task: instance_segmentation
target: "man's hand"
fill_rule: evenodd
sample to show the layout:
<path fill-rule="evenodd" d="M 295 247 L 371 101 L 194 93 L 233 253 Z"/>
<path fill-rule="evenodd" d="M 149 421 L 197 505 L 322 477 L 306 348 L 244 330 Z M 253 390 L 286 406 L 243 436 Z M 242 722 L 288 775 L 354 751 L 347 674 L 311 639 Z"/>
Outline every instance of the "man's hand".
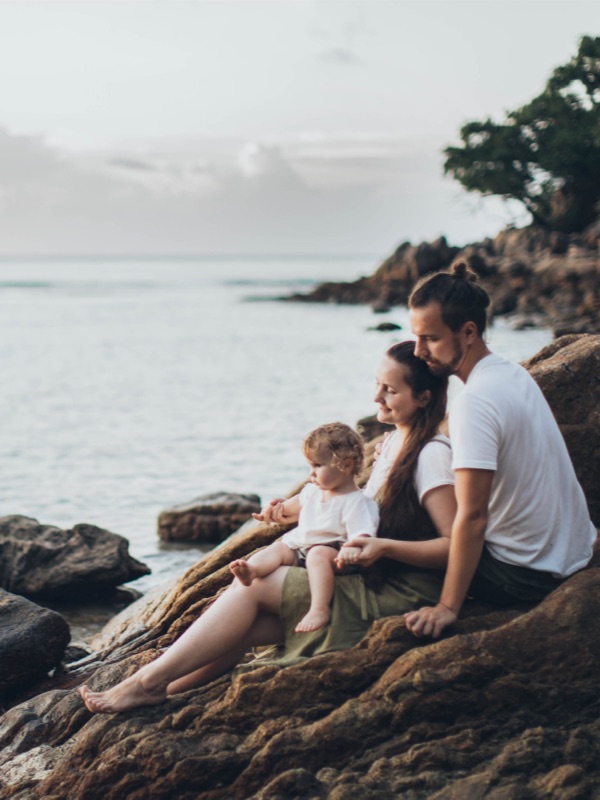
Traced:
<path fill-rule="evenodd" d="M 448 607 L 440 603 L 433 607 L 426 607 L 404 614 L 407 629 L 416 637 L 429 636 L 434 638 L 438 638 L 444 629 L 455 622 L 458 616 Z"/>

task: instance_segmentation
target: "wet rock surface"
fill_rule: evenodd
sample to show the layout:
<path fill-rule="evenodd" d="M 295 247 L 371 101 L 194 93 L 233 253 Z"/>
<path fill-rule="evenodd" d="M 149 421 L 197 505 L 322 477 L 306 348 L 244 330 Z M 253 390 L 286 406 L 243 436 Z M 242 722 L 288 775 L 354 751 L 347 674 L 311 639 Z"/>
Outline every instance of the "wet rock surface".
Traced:
<path fill-rule="evenodd" d="M 224 676 L 205 687 L 171 698 L 161 705 L 108 716 L 94 716 L 87 712 L 74 687 L 87 680 L 95 689 L 109 687 L 151 659 L 178 637 L 229 582 L 228 562 L 271 542 L 282 530 L 260 525 L 233 537 L 191 569 L 175 584 L 130 606 L 95 643 L 99 649 L 56 678 L 50 690 L 15 705 L 0 718 L 0 797 L 15 800 L 42 798 L 94 800 L 98 798 L 170 798 L 224 800 L 312 798 L 387 800 L 391 797 L 444 800 L 575 799 L 600 797 L 600 697 L 597 686 L 597 667 L 600 656 L 600 549 L 589 567 L 570 578 L 538 606 L 500 610 L 468 603 L 460 621 L 439 641 L 417 640 L 408 633 L 400 616 L 377 621 L 366 638 L 351 650 L 325 655 L 285 669 L 266 664 L 246 673 Z M 597 427 L 598 387 L 589 385 L 587 368 L 600 349 L 599 336 L 580 336 L 557 341 L 529 362 L 561 423 L 563 399 L 567 419 Z M 569 391 L 581 401 L 571 415 L 560 376 L 567 366 L 573 373 Z"/>
<path fill-rule="evenodd" d="M 36 599 L 85 599 L 113 589 L 118 585 L 150 573 L 149 568 L 129 555 L 128 542 L 124 537 L 90 524 L 79 524 L 67 530 L 39 523 L 36 519 L 18 515 L 0 517 L 0 586 L 8 591 Z"/>
<path fill-rule="evenodd" d="M 158 535 L 161 540 L 168 542 L 220 543 L 250 519 L 253 512 L 258 513 L 260 509 L 260 498 L 254 494 L 241 494 L 220 492 L 204 495 L 187 503 L 179 505 L 161 512 L 158 519 Z"/>

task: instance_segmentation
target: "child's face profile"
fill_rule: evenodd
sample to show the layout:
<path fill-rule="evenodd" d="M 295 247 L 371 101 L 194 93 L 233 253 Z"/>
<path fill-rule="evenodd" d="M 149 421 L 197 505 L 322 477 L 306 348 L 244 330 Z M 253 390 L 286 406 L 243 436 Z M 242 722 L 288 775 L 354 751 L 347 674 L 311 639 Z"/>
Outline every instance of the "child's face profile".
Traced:
<path fill-rule="evenodd" d="M 307 453 L 307 459 L 311 467 L 310 476 L 311 481 L 320 488 L 324 490 L 334 490 L 348 480 L 349 470 L 345 471 L 339 467 L 332 464 L 332 454 L 329 448 L 325 445 L 321 445 L 317 450 Z"/>

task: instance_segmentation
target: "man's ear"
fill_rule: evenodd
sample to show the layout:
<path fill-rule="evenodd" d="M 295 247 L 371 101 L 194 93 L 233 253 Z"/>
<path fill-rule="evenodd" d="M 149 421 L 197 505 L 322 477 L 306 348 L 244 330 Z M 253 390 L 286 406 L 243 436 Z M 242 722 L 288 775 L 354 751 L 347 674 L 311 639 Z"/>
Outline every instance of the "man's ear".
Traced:
<path fill-rule="evenodd" d="M 463 331 L 468 343 L 472 342 L 478 335 L 478 331 L 476 323 L 472 321 L 467 321 L 463 327 Z"/>

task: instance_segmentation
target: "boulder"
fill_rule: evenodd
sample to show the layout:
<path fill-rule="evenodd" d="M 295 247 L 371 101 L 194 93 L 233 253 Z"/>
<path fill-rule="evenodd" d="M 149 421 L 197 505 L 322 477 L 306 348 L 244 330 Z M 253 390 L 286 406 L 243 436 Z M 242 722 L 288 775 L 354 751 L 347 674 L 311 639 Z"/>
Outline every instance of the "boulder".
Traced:
<path fill-rule="evenodd" d="M 550 405 L 566 442 L 576 473 L 585 493 L 591 517 L 595 525 L 600 527 L 600 484 L 598 478 L 600 474 L 600 335 L 565 335 L 541 350 L 524 364 L 539 385 Z"/>
<path fill-rule="evenodd" d="M 388 321 L 379 323 L 375 326 L 372 326 L 367 329 L 368 331 L 389 332 L 397 331 L 402 330 L 402 326 L 396 323 Z"/>
<path fill-rule="evenodd" d="M 40 523 L 36 520 L 25 516 L 13 515 L 0 518 L 0 587 L 17 594 L 36 599 L 89 599 L 118 585 L 151 573 L 149 568 L 129 555 L 127 539 L 91 524 L 79 524 L 68 530 Z"/>
<path fill-rule="evenodd" d="M 160 539 L 167 542 L 184 542 L 208 544 L 219 544 L 251 518 L 252 513 L 257 513 L 261 510 L 260 499 L 256 494 L 239 494 L 222 492 L 203 495 L 187 503 L 175 506 L 160 513 L 158 520 L 158 534 Z"/>
<path fill-rule="evenodd" d="M 41 607 L 26 599 L 0 589 L 0 697 L 6 697 L 10 690 L 20 689 L 41 679 L 50 671 L 60 664 L 70 639 L 69 627 L 65 619 L 58 613 Z"/>

